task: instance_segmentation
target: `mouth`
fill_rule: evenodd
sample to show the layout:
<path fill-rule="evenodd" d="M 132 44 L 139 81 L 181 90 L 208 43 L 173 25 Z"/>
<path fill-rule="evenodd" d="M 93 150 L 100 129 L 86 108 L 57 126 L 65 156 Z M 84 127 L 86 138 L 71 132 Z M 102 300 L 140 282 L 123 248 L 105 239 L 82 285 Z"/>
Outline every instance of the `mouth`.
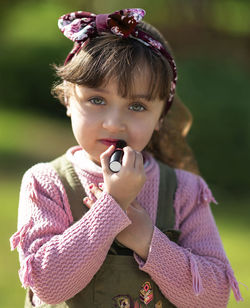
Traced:
<path fill-rule="evenodd" d="M 111 146 L 112 145 L 116 146 L 116 145 L 119 140 L 120 139 L 113 139 L 107 138 L 109 139 L 100 139 L 99 141 L 103 144 L 107 146 Z"/>

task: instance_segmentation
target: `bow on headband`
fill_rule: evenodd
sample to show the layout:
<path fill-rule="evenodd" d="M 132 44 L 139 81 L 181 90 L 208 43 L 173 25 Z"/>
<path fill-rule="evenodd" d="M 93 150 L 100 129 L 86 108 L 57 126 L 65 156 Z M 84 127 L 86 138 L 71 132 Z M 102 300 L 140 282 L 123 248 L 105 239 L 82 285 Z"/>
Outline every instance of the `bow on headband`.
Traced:
<path fill-rule="evenodd" d="M 146 12 L 142 9 L 125 9 L 109 14 L 104 14 L 96 15 L 88 12 L 78 11 L 61 16 L 58 21 L 58 27 L 65 36 L 77 44 L 66 58 L 65 63 L 66 64 L 77 54 L 87 40 L 97 36 L 104 32 L 110 32 L 114 34 L 125 38 L 130 37 L 138 40 L 145 45 L 159 53 L 160 52 L 168 61 L 172 70 L 173 75 L 173 79 L 171 82 L 169 98 L 168 99 L 165 112 L 169 109 L 172 103 L 175 92 L 177 77 L 177 73 L 175 61 L 169 53 L 160 42 L 156 40 L 151 36 L 144 32 L 136 28 L 136 26 L 143 18 Z"/>

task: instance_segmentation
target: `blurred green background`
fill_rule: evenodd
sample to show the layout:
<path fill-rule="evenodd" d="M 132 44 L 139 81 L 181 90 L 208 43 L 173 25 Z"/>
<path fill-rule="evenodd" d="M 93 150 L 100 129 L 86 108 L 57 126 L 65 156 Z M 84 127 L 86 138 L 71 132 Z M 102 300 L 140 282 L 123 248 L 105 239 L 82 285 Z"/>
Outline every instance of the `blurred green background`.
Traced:
<path fill-rule="evenodd" d="M 0 2 L 0 77 L 0 202 L 1 207 L 0 226 L 1 253 L 0 258 L 0 307 L 6 308 L 23 307 L 24 289 L 21 288 L 17 272 L 19 267 L 17 252 L 10 252 L 8 239 L 16 230 L 16 223 L 20 182 L 24 171 L 36 162 L 50 160 L 62 153 L 70 146 L 75 144 L 71 134 L 70 124 L 63 107 L 50 96 L 50 88 L 55 79 L 51 66 L 54 63 L 62 63 L 71 47 L 71 42 L 64 38 L 57 28 L 57 18 L 63 14 L 80 9 L 97 13 L 109 12 L 126 7 L 140 7 L 147 10 L 146 20 L 161 30 L 173 48 L 179 73 L 178 91 L 179 95 L 194 115 L 194 122 L 188 138 L 197 158 L 202 175 L 211 187 L 219 204 L 212 207 L 225 249 L 239 281 L 250 287 L 250 247 L 249 243 L 250 231 L 249 223 L 250 213 L 249 170 L 250 116 L 250 1 L 238 0 L 177 0 L 135 1 L 105 0 L 82 1 L 78 0 L 14 0 Z M 247 287 L 240 285 L 244 301 L 238 305 L 232 296 L 228 307 L 250 307 L 250 296 Z"/>

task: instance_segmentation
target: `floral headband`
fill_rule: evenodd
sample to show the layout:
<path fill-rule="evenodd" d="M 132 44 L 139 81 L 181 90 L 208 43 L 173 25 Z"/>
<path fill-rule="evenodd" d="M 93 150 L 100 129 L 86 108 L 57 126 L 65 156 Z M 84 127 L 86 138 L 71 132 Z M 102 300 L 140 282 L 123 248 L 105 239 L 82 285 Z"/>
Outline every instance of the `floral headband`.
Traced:
<path fill-rule="evenodd" d="M 154 38 L 143 31 L 136 28 L 136 26 L 143 18 L 146 13 L 143 9 L 125 9 L 109 14 L 104 14 L 96 15 L 92 13 L 81 11 L 74 12 L 61 16 L 58 21 L 58 27 L 65 36 L 77 44 L 70 52 L 65 61 L 65 65 L 75 56 L 88 41 L 90 39 L 99 35 L 104 32 L 109 32 L 125 38 L 130 37 L 136 39 L 145 45 L 164 56 L 167 60 L 172 70 L 173 75 L 173 79 L 171 82 L 169 97 L 165 109 L 165 113 L 168 111 L 172 104 L 175 92 L 177 77 L 177 71 L 175 62 L 170 54 L 159 41 L 155 40 Z"/>

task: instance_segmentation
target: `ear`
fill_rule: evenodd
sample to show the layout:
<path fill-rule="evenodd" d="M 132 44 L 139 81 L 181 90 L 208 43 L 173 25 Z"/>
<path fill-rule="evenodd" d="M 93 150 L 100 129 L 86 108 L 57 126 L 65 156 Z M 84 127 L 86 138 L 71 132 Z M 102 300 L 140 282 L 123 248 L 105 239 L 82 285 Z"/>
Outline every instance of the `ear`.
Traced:
<path fill-rule="evenodd" d="M 163 123 L 163 118 L 161 117 L 157 122 L 154 129 L 155 131 L 159 131 Z"/>
<path fill-rule="evenodd" d="M 66 114 L 69 118 L 71 115 L 70 101 L 69 96 L 69 90 L 66 84 L 66 81 L 64 81 L 64 102 L 66 109 Z"/>
<path fill-rule="evenodd" d="M 66 109 L 66 115 L 69 117 L 71 117 L 71 111 L 69 99 L 66 95 L 64 98 L 64 102 Z"/>
<path fill-rule="evenodd" d="M 66 115 L 69 117 L 71 117 L 71 111 L 69 106 L 66 106 Z"/>

